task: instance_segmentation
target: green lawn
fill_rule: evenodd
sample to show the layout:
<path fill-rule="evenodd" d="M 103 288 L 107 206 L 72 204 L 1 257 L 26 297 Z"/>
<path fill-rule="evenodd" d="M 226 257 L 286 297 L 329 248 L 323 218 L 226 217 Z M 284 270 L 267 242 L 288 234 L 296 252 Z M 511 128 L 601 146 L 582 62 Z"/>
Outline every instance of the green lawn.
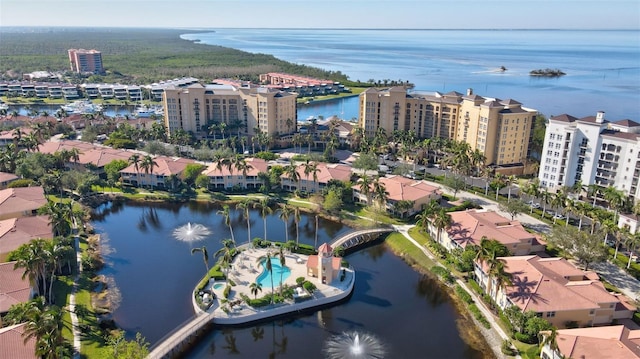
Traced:
<path fill-rule="evenodd" d="M 423 252 L 400 233 L 395 232 L 388 235 L 385 242 L 393 248 L 395 252 L 399 253 L 403 257 L 407 257 L 411 259 L 413 263 L 425 269 L 429 269 L 433 267 L 436 263 L 427 256 Z"/>

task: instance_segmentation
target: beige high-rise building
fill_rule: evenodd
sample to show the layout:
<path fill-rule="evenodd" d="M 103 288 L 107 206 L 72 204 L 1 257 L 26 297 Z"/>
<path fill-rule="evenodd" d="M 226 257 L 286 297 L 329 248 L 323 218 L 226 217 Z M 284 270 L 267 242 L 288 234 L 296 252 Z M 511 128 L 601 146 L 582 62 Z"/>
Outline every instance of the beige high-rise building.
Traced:
<path fill-rule="evenodd" d="M 465 95 L 457 92 L 451 92 L 444 94 L 436 93 L 408 93 L 404 87 L 393 87 L 385 90 L 369 89 L 360 94 L 360 105 L 359 126 L 364 128 L 367 137 L 373 137 L 379 128 L 383 128 L 387 135 L 391 135 L 394 130 L 413 130 L 421 138 L 441 137 L 466 142 L 474 149 L 481 150 L 487 159 L 486 164 L 503 166 L 524 163 L 528 155 L 534 120 L 537 114 L 536 110 L 523 107 L 519 102 L 512 100 L 502 100 L 475 95 L 470 88 Z"/>
<path fill-rule="evenodd" d="M 198 138 L 209 136 L 209 127 L 213 124 L 225 123 L 227 133 L 254 136 L 258 131 L 274 136 L 290 134 L 297 130 L 296 95 L 288 92 L 261 87 L 247 88 L 243 87 L 239 88 L 228 85 L 205 85 L 197 83 L 182 87 L 173 87 L 165 89 L 163 97 L 165 125 L 169 135 L 180 129 L 192 133 Z"/>

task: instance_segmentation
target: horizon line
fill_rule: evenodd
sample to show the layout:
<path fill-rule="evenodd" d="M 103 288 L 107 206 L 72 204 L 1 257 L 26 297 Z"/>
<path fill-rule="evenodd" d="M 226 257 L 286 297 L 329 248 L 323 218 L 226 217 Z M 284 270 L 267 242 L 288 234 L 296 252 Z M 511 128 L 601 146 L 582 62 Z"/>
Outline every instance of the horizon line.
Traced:
<path fill-rule="evenodd" d="M 640 28 L 415 28 L 411 27 L 403 28 L 390 28 L 382 27 L 378 28 L 372 27 L 293 27 L 211 27 L 189 26 L 184 27 L 166 26 L 103 26 L 81 25 L 0 25 L 0 29 L 7 28 L 81 28 L 104 29 L 149 29 L 180 30 L 207 30 L 224 29 L 247 30 L 345 30 L 373 30 L 396 31 L 493 31 L 640 31 Z"/>

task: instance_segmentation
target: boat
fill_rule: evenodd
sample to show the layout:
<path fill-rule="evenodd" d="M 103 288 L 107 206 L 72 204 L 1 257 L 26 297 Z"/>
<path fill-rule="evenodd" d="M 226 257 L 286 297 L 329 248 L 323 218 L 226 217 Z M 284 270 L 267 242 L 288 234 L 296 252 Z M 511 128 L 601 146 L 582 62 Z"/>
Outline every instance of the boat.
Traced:
<path fill-rule="evenodd" d="M 95 104 L 88 100 L 78 100 L 62 106 L 61 105 L 61 109 L 65 111 L 68 115 L 77 114 L 93 114 L 102 111 L 102 105 L 98 104 Z"/>
<path fill-rule="evenodd" d="M 140 105 L 135 108 L 133 115 L 137 117 L 141 117 L 145 118 L 153 116 L 153 115 L 158 116 L 163 116 L 164 112 L 163 108 L 160 106 L 156 106 Z"/>

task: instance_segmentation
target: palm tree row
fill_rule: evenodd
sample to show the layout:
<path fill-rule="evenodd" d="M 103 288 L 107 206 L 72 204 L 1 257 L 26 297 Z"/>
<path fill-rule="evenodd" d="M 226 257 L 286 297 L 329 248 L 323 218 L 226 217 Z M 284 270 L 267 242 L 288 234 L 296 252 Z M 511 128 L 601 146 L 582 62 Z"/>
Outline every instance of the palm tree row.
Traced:
<path fill-rule="evenodd" d="M 8 257 L 10 261 L 15 261 L 15 269 L 19 268 L 24 270 L 23 278 L 28 276 L 31 282 L 35 285 L 37 293 L 47 299 L 48 304 L 53 302 L 53 286 L 56 277 L 56 273 L 60 273 L 64 264 L 71 268 L 71 264 L 75 258 L 75 251 L 72 240 L 58 237 L 51 240 L 43 239 L 35 239 L 26 244 L 22 245 L 10 253 Z"/>
<path fill-rule="evenodd" d="M 25 323 L 24 342 L 35 339 L 35 355 L 42 358 L 49 359 L 54 359 L 71 358 L 73 354 L 73 348 L 71 344 L 64 339 L 62 331 L 68 326 L 63 319 L 65 311 L 60 307 L 53 305 L 46 305 L 45 301 L 43 297 L 38 297 L 26 302 L 12 306 L 5 319 L 8 323 L 13 324 Z"/>

